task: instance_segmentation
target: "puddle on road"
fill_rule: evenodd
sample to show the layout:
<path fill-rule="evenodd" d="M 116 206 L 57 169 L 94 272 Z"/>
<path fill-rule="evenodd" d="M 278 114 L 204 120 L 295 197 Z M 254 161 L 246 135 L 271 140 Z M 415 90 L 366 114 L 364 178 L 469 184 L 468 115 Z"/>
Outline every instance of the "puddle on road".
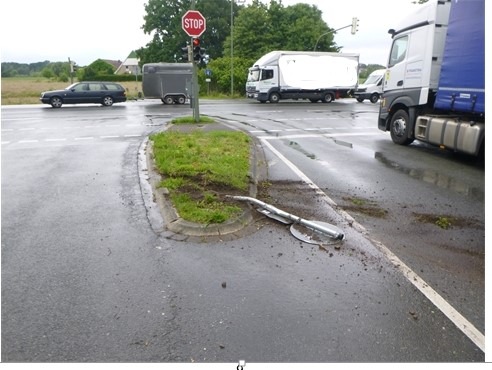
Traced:
<path fill-rule="evenodd" d="M 485 197 L 484 191 L 479 188 L 471 186 L 453 177 L 448 176 L 441 173 L 437 170 L 431 169 L 419 169 L 407 167 L 389 159 L 382 152 L 376 152 L 363 148 L 355 147 L 350 143 L 334 139 L 332 139 L 336 144 L 348 147 L 358 152 L 376 159 L 385 166 L 407 175 L 415 179 L 423 181 L 430 184 L 435 185 L 441 188 L 449 190 L 459 194 L 467 196 L 475 200 L 483 201 Z"/>
<path fill-rule="evenodd" d="M 358 152 L 376 159 L 381 163 L 390 168 L 407 175 L 413 178 L 454 192 L 463 195 L 467 196 L 475 200 L 483 201 L 485 197 L 484 191 L 479 188 L 471 186 L 453 177 L 448 176 L 441 173 L 437 170 L 431 169 L 419 169 L 406 167 L 396 162 L 389 159 L 383 154 L 379 152 L 375 152 L 367 149 L 354 147 L 351 143 L 334 138 L 330 138 L 335 144 L 350 148 Z M 294 141 L 286 141 L 288 146 L 298 151 L 307 157 L 314 160 L 318 159 L 315 154 L 310 152 L 305 149 L 298 143 Z"/>
<path fill-rule="evenodd" d="M 463 182 L 455 178 L 445 175 L 434 169 L 416 169 L 403 166 L 387 158 L 380 152 L 374 152 L 374 158 L 380 161 L 380 162 L 388 167 L 410 176 L 411 177 L 439 187 L 445 189 L 453 191 L 459 194 L 464 195 L 479 201 L 483 201 L 485 197 L 485 192 L 478 188 L 470 186 Z"/>

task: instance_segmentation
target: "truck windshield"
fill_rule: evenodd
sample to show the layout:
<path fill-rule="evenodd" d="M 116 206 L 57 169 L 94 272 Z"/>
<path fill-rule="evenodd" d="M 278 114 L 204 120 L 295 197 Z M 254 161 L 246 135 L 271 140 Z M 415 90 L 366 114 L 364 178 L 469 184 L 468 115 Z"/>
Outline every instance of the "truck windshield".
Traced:
<path fill-rule="evenodd" d="M 260 74 L 260 70 L 258 69 L 249 69 L 249 72 L 247 80 L 249 82 L 255 82 L 259 81 Z"/>

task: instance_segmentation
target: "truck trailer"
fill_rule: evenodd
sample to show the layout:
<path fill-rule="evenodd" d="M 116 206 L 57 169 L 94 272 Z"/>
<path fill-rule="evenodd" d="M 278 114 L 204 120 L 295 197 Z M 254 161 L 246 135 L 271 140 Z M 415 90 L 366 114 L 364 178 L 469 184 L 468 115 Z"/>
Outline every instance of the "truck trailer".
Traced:
<path fill-rule="evenodd" d="M 154 99 L 160 99 L 165 104 L 184 104 L 190 96 L 193 67 L 193 63 L 149 63 L 143 65 L 142 90 L 145 98 Z"/>
<path fill-rule="evenodd" d="M 336 99 L 349 96 L 349 93 L 356 89 L 358 81 L 359 54 L 326 52 L 282 51 L 273 51 L 263 56 L 250 68 L 246 85 L 246 93 L 248 98 L 256 99 L 262 103 L 268 102 L 276 103 L 283 99 L 307 99 L 314 103 L 320 101 L 329 103 Z"/>
<path fill-rule="evenodd" d="M 378 120 L 378 129 L 390 132 L 393 143 L 407 145 L 416 140 L 425 142 L 451 150 L 475 156 L 483 156 L 485 147 L 485 0 L 434 0 L 419 7 L 416 12 L 405 19 L 397 28 L 389 30 L 393 39 L 383 86 L 383 97 L 381 101 Z"/>

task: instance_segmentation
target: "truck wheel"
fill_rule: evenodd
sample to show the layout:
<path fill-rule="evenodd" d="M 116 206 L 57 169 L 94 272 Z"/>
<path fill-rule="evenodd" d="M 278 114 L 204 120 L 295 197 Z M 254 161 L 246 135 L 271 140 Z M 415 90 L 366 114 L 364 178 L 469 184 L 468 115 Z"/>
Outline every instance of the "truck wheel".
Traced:
<path fill-rule="evenodd" d="M 394 143 L 401 145 L 408 145 L 413 142 L 414 138 L 408 138 L 409 122 L 409 118 L 408 113 L 404 110 L 397 110 L 391 118 L 390 129 L 391 137 Z"/>
<path fill-rule="evenodd" d="M 185 104 L 186 100 L 187 99 L 183 96 L 179 96 L 176 100 L 177 103 L 180 104 Z"/>
<path fill-rule="evenodd" d="M 333 95 L 330 93 L 326 93 L 323 98 L 323 102 L 326 103 L 331 103 L 333 100 Z"/>
<path fill-rule="evenodd" d="M 167 96 L 161 100 L 164 102 L 162 103 L 170 105 L 174 103 L 174 100 L 172 96 Z"/>
<path fill-rule="evenodd" d="M 375 104 L 376 103 L 377 103 L 379 99 L 379 94 L 377 93 L 375 93 L 371 95 L 370 99 L 371 103 Z"/>
<path fill-rule="evenodd" d="M 271 93 L 269 97 L 269 101 L 272 103 L 278 103 L 280 99 L 280 95 L 278 93 L 274 92 L 272 93 Z"/>
<path fill-rule="evenodd" d="M 361 103 L 365 100 L 364 99 L 359 97 L 360 98 L 356 98 L 357 101 Z"/>

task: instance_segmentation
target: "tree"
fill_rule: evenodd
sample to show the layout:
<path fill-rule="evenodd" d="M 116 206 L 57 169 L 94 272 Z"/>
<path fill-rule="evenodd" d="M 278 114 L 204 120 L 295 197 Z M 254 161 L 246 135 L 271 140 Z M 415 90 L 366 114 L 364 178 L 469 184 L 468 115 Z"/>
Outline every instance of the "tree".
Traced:
<path fill-rule="evenodd" d="M 94 80 L 98 78 L 98 76 L 109 75 L 114 74 L 115 70 L 114 66 L 108 63 L 101 59 L 97 59 L 97 60 L 81 70 L 77 70 L 77 76 L 79 80 Z"/>
<path fill-rule="evenodd" d="M 286 25 L 284 37 L 288 43 L 284 46 L 288 50 L 297 50 L 308 51 L 313 50 L 317 41 L 317 46 L 316 51 L 323 51 L 338 52 L 340 48 L 333 42 L 334 34 L 332 29 L 328 27 L 322 19 L 322 12 L 314 5 L 310 6 L 307 4 L 296 4 L 286 8 L 284 25 Z"/>
<path fill-rule="evenodd" d="M 68 81 L 68 76 L 70 72 L 70 67 L 68 62 L 53 62 L 48 64 L 42 69 L 41 74 L 44 78 L 53 79 L 64 82 Z"/>
<path fill-rule="evenodd" d="M 213 71 L 212 79 L 212 86 L 214 91 L 226 94 L 230 93 L 231 81 L 230 77 L 231 75 L 231 61 L 230 57 L 223 57 L 212 60 L 207 66 L 207 69 Z M 248 69 L 256 59 L 253 59 L 234 57 L 234 64 L 233 62 L 234 70 L 233 72 L 234 76 L 234 93 L 244 94 L 246 81 L 248 73 Z M 199 76 L 199 85 L 204 86 L 205 78 L 207 78 L 203 70 L 201 70 Z"/>
<path fill-rule="evenodd" d="M 241 9 L 235 21 L 233 51 L 235 56 L 257 59 L 266 53 L 275 50 L 313 51 L 316 42 L 321 35 L 326 34 L 318 43 L 317 50 L 337 52 L 340 48 L 333 42 L 333 34 L 327 33 L 331 30 L 322 19 L 322 12 L 314 5 L 300 4 L 284 7 L 280 1 L 271 0 L 269 6 L 258 0 L 254 0 L 250 6 Z M 224 44 L 224 55 L 230 55 L 230 34 Z"/>
<path fill-rule="evenodd" d="M 153 39 L 144 48 L 140 48 L 136 52 L 141 64 L 156 62 L 178 62 L 181 58 L 181 49 L 191 40 L 182 28 L 182 17 L 186 11 L 191 9 L 191 0 L 149 0 L 145 7 L 146 14 L 144 18 L 145 23 L 142 28 L 146 34 L 153 34 Z M 224 40 L 230 32 L 230 20 L 231 0 L 196 0 L 195 9 L 200 11 L 206 19 L 207 25 L 206 31 L 201 37 L 202 45 L 211 58 L 217 58 L 223 55 L 222 45 Z M 240 9 L 234 1 L 233 6 L 234 11 Z"/>

